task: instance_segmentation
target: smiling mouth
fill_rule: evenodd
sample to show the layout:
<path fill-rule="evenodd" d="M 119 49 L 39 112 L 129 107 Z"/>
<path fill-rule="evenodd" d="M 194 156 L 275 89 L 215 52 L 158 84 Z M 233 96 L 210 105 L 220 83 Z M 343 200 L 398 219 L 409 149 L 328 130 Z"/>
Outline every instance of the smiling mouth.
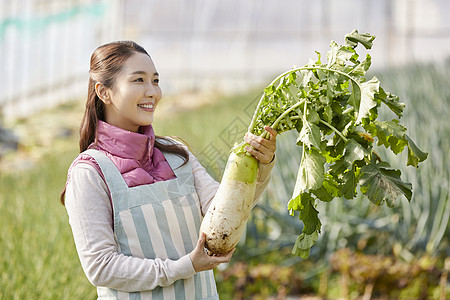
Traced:
<path fill-rule="evenodd" d="M 153 109 L 154 107 L 154 105 L 152 104 L 138 104 L 139 107 L 147 109 Z"/>

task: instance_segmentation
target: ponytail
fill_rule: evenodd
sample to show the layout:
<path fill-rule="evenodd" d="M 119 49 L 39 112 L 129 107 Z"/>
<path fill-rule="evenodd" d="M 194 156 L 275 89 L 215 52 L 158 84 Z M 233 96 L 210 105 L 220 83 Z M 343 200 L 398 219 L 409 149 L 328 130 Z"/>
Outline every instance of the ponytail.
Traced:
<path fill-rule="evenodd" d="M 96 131 L 98 122 L 98 120 L 104 120 L 104 112 L 105 110 L 103 102 L 100 100 L 95 91 L 95 86 L 96 82 L 90 78 L 88 85 L 88 98 L 83 118 L 81 123 L 80 130 L 80 138 L 79 143 L 80 153 L 85 151 L 95 140 Z"/>

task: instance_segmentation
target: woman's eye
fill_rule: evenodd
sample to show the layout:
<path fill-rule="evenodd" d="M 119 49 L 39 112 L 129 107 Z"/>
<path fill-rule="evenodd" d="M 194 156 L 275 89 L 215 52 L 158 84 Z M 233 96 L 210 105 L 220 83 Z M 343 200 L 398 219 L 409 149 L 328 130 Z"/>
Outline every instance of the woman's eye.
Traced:
<path fill-rule="evenodd" d="M 143 78 L 138 78 L 133 81 L 137 82 L 143 82 L 144 81 Z"/>
<path fill-rule="evenodd" d="M 152 81 L 156 84 L 160 83 L 159 82 L 159 79 L 155 79 Z"/>

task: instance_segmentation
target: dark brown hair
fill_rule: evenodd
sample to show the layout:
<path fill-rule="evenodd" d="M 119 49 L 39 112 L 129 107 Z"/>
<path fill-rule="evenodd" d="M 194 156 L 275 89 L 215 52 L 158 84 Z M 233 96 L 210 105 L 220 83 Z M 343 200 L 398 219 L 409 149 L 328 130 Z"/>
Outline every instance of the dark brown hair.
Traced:
<path fill-rule="evenodd" d="M 88 92 L 85 110 L 80 129 L 80 138 L 79 143 L 80 153 L 84 152 L 91 144 L 95 142 L 98 120 L 105 121 L 105 109 L 104 104 L 97 95 L 95 89 L 95 85 L 98 81 L 106 87 L 112 89 L 115 83 L 114 79 L 121 70 L 126 60 L 136 52 L 145 54 L 151 57 L 144 48 L 132 41 L 118 41 L 99 46 L 93 53 L 91 57 L 89 75 Z M 187 163 L 189 159 L 189 154 L 183 147 L 175 143 L 170 139 L 160 136 L 156 136 L 155 147 L 164 152 L 178 155 L 184 159 L 183 165 Z M 65 188 L 61 194 L 60 200 L 64 206 Z"/>

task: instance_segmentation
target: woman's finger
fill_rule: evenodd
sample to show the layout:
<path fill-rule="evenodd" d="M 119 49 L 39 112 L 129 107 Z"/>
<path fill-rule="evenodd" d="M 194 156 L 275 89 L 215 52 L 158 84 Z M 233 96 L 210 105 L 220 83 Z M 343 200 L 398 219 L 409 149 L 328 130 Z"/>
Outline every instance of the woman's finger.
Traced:
<path fill-rule="evenodd" d="M 197 247 L 198 251 L 203 251 L 203 250 L 205 246 L 206 234 L 203 232 L 201 232 L 199 239 L 198 238 L 196 249 Z"/>
<path fill-rule="evenodd" d="M 252 155 L 261 163 L 265 164 L 270 163 L 273 159 L 274 153 L 273 155 L 273 152 L 264 153 L 266 152 L 261 152 L 251 147 L 248 146 L 244 149 Z"/>
<path fill-rule="evenodd" d="M 244 140 L 249 144 L 255 148 L 261 151 L 265 151 L 264 147 L 265 148 L 272 150 L 275 146 L 275 144 L 273 140 L 268 140 L 259 136 L 250 133 L 246 133 L 245 137 L 244 135 Z"/>
<path fill-rule="evenodd" d="M 276 140 L 276 137 L 278 133 L 277 132 L 277 131 L 269 126 L 265 126 L 264 129 L 268 132 L 269 132 L 270 136 L 269 134 L 269 140 Z"/>
<path fill-rule="evenodd" d="M 230 261 L 234 252 L 235 252 L 235 248 L 225 254 L 219 255 L 214 256 L 215 259 L 218 264 L 222 263 L 226 263 Z"/>

